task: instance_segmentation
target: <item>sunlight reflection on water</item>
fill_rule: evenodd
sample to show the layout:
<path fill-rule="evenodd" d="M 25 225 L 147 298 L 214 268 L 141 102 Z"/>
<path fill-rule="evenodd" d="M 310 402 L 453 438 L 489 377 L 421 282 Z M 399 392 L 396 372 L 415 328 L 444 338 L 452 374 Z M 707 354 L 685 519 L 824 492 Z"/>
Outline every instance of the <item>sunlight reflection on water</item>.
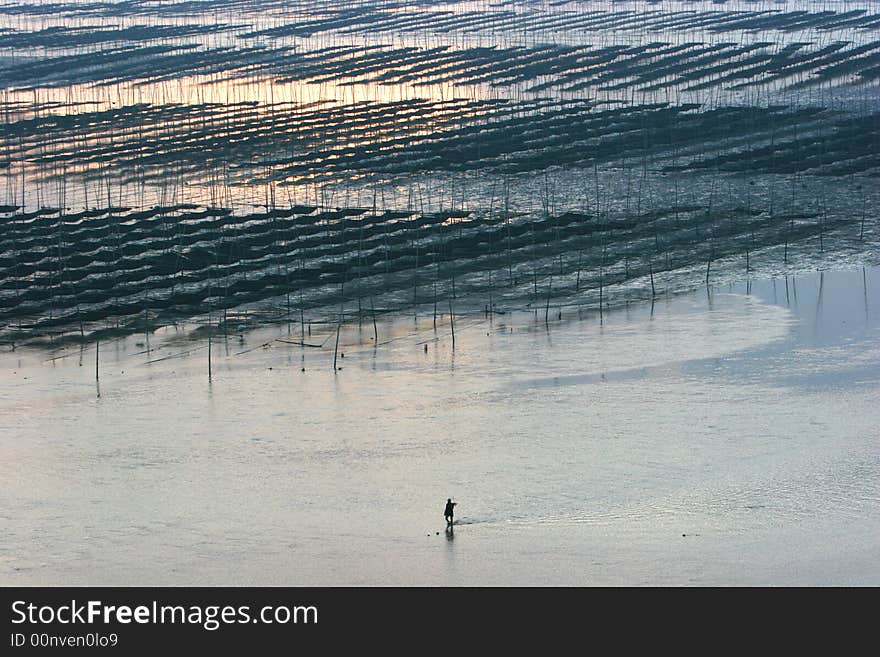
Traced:
<path fill-rule="evenodd" d="M 332 373 L 332 348 L 310 350 L 274 342 L 271 328 L 215 352 L 214 377 L 209 384 L 203 351 L 149 365 L 132 338 L 102 350 L 101 398 L 96 397 L 92 355 L 49 361 L 43 351 L 4 352 L 0 377 L 0 480 L 5 500 L 0 580 L 7 584 L 268 583 L 305 584 L 876 583 L 880 492 L 877 289 L 880 269 L 822 273 L 797 277 L 798 304 L 774 303 L 772 281 L 741 285 L 630 306 L 604 315 L 544 323 L 529 314 L 479 319 L 457 333 L 454 355 L 448 335 L 410 317 L 382 325 L 379 334 L 397 337 L 374 349 L 370 330 L 350 326 L 343 334 L 344 367 Z M 439 503 L 452 495 L 460 504 L 454 543 L 442 540 Z M 154 349 L 163 350 L 162 333 L 153 336 Z"/>

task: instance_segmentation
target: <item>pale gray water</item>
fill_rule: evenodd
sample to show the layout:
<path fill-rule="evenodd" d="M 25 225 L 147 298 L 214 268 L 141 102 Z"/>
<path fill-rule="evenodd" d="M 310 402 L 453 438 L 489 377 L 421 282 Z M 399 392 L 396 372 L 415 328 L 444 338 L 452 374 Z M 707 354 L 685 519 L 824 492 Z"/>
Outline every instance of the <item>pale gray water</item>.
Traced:
<path fill-rule="evenodd" d="M 652 304 L 643 302 L 599 316 L 570 310 L 560 320 L 527 314 L 458 318 L 454 359 L 446 317 L 434 332 L 430 314 L 379 324 L 381 346 L 372 349 L 372 324 L 343 330 L 343 370 L 332 373 L 333 333 L 326 329 L 310 338 L 324 349 L 286 345 L 286 328 L 266 329 L 213 346 L 213 379 L 209 384 L 205 343 L 188 343 L 171 329 L 151 335 L 149 357 L 141 335 L 100 348 L 100 398 L 96 395 L 94 347 L 51 362 L 45 351 L 4 352 L 0 364 L 0 585 L 248 584 L 257 585 L 880 585 L 880 268 L 766 281 L 701 291 Z M 459 502 L 454 538 L 444 535 L 442 507 L 449 495 Z M 189 356 L 145 362 L 191 349 Z"/>

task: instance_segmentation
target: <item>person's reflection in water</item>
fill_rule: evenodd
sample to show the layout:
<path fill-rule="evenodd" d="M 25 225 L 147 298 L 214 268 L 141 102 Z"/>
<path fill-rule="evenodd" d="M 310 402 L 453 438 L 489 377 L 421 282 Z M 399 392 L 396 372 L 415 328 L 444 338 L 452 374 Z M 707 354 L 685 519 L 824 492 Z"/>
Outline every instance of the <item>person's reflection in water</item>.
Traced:
<path fill-rule="evenodd" d="M 447 541 L 451 541 L 450 542 L 454 540 L 454 531 L 453 527 L 450 523 L 446 528 L 445 532 L 447 540 Z"/>

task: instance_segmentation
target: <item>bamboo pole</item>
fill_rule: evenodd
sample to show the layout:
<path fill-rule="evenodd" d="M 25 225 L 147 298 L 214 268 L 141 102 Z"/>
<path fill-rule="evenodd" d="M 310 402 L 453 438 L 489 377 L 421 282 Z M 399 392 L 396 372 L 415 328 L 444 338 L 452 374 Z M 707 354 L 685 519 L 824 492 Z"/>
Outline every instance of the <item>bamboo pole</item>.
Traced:
<path fill-rule="evenodd" d="M 452 348 L 454 352 L 455 346 L 455 335 L 454 316 L 454 312 L 452 298 L 451 296 L 449 299 L 450 323 L 451 328 L 452 344 Z"/>

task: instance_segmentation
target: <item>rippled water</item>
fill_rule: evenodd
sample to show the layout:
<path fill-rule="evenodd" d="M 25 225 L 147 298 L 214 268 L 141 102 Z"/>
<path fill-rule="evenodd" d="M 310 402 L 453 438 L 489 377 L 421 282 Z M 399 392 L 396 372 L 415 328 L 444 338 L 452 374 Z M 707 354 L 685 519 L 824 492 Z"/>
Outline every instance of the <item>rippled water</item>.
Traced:
<path fill-rule="evenodd" d="M 454 354 L 447 317 L 434 329 L 431 315 L 403 317 L 378 325 L 379 346 L 372 346 L 373 325 L 349 326 L 340 335 L 340 371 L 332 372 L 335 331 L 315 325 L 308 348 L 287 343 L 286 328 L 260 330 L 213 345 L 211 381 L 207 375 L 207 348 L 170 329 L 100 346 L 100 389 L 95 384 L 95 350 L 4 352 L 0 363 L 0 584 L 482 585 L 486 584 L 705 585 L 880 584 L 880 321 L 880 267 L 753 282 L 638 303 L 599 315 L 571 310 L 545 321 L 543 312 L 457 318 Z M 444 533 L 442 506 L 450 495 L 459 502 L 454 535 Z"/>

